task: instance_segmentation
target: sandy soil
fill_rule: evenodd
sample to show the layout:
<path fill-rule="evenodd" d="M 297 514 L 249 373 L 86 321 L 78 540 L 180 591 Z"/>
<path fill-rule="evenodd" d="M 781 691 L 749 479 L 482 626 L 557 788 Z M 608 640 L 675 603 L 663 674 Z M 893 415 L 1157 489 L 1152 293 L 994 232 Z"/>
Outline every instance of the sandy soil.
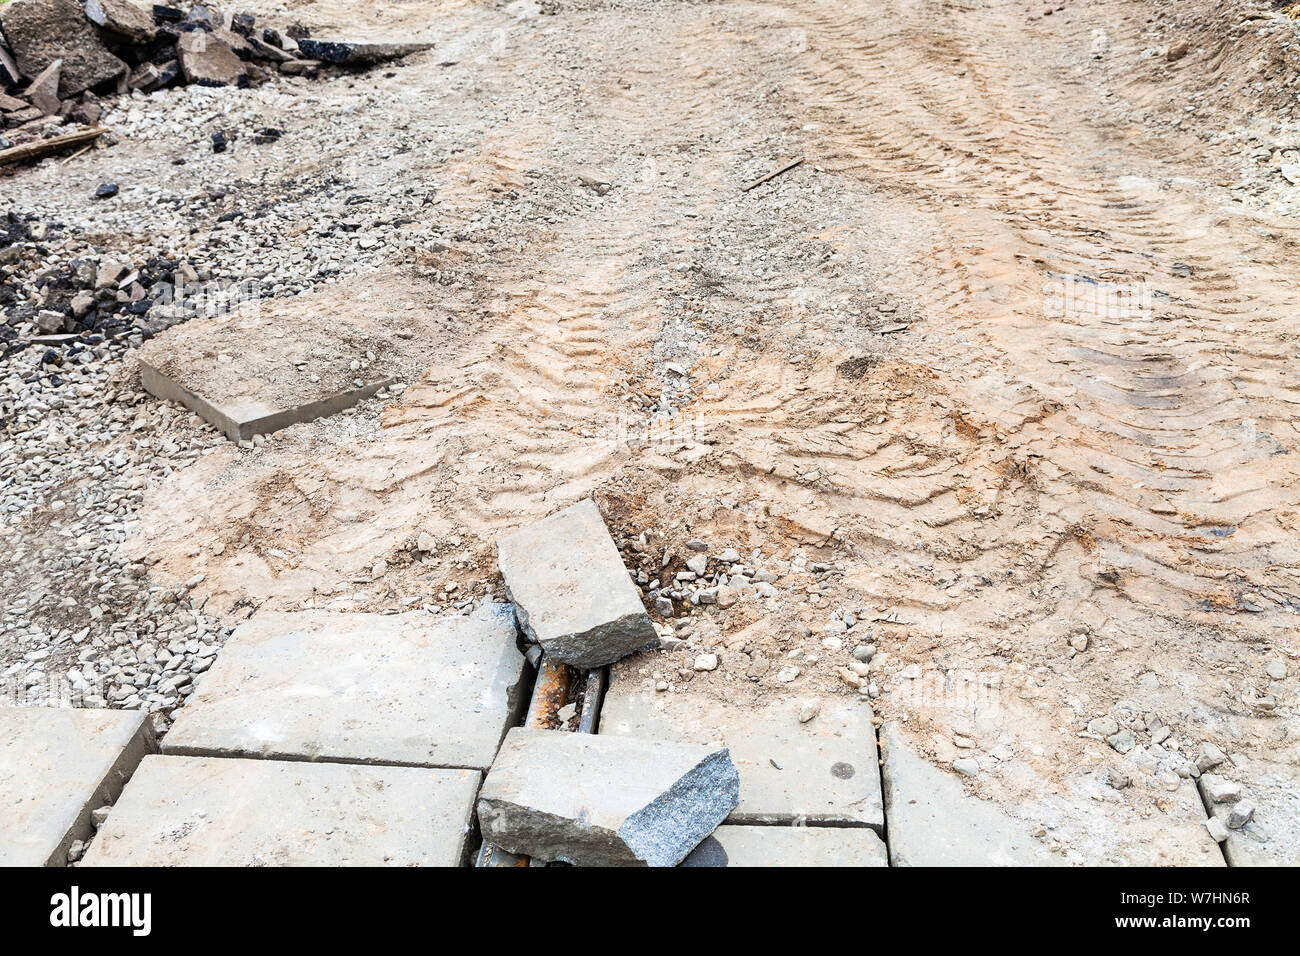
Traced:
<path fill-rule="evenodd" d="M 643 569 L 679 571 L 691 536 L 758 555 L 778 572 L 778 598 L 692 612 L 684 649 L 627 664 L 676 675 L 674 693 L 730 697 L 856 692 L 835 679 L 846 657 L 821 647 L 829 613 L 850 608 L 860 622 L 845 640 L 877 643 L 878 714 L 907 719 L 921 748 L 946 765 L 958 736 L 974 740 L 985 772 L 970 787 L 1011 807 L 1039 799 L 1088 804 L 1077 778 L 1115 756 L 1081 735 L 1091 717 L 1120 711 L 1173 729 L 1165 745 L 1189 754 L 1205 739 L 1254 759 L 1296 760 L 1295 680 L 1266 677 L 1266 659 L 1297 660 L 1293 618 L 1300 605 L 1296 463 L 1296 188 L 1276 173 L 1297 140 L 1294 92 L 1277 72 L 1297 50 L 1285 19 L 1262 35 L 1240 6 L 1137 2 L 983 2 L 719 2 L 563 2 L 539 16 L 533 4 L 400 3 L 361 13 L 343 2 L 292 5 L 304 23 L 434 36 L 441 47 L 392 68 L 388 88 L 409 105 L 403 156 L 384 171 L 391 189 L 433 184 L 441 233 L 455 239 L 389 265 L 442 322 L 424 371 L 397 399 L 342 419 L 293 428 L 258 450 L 212 453 L 159 486 L 132 549 L 160 559 L 152 573 L 184 580 L 202 572 L 210 608 L 433 605 L 495 588 L 494 537 L 592 493 L 620 538 L 649 537 Z M 1107 794 L 1119 817 L 1159 811 L 1160 791 L 1135 788 Z M 365 275 L 318 294 L 315 307 L 355 308 Z M 753 664 L 798 650 L 806 663 L 794 685 Z M 349 175 L 348 157 L 295 155 L 283 175 L 333 166 Z M 1043 810 L 1081 841 L 1094 819 L 1068 809 Z M 703 647 L 724 650 L 720 670 L 694 676 L 688 658 Z M 740 186 L 800 153 L 805 163 L 747 193 Z M 421 532 L 439 543 L 430 554 L 414 549 Z M 1172 61 L 1167 48 L 1185 36 L 1190 50 Z"/>

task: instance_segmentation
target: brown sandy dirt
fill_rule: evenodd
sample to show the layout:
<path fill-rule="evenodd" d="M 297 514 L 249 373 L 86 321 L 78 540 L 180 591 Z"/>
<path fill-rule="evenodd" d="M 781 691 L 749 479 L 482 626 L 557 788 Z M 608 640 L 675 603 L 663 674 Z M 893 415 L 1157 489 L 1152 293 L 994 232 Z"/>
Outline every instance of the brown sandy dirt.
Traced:
<path fill-rule="evenodd" d="M 774 573 L 776 597 L 679 610 L 684 647 L 622 664 L 671 677 L 675 694 L 746 699 L 858 693 L 837 677 L 855 642 L 876 643 L 877 715 L 907 720 L 920 747 L 946 766 L 970 740 L 984 768 L 973 790 L 1049 820 L 1059 843 L 1093 841 L 1116 860 L 1135 858 L 1116 846 L 1164 809 L 1159 788 L 1110 791 L 1117 836 L 1096 833 L 1092 796 L 1079 781 L 1117 756 L 1085 733 L 1090 718 L 1116 712 L 1173 729 L 1165 747 L 1191 756 L 1205 739 L 1260 760 L 1296 761 L 1295 678 L 1271 682 L 1263 661 L 1298 657 L 1293 625 L 1300 603 L 1296 331 L 1299 190 L 1277 173 L 1296 147 L 1296 36 L 1283 17 L 1263 36 L 1241 6 L 1120 1 L 1056 3 L 877 0 L 852 11 L 830 0 L 560 3 L 554 15 L 530 15 L 527 4 L 380 4 L 353 33 L 424 27 L 445 46 L 392 67 L 391 89 L 408 104 L 404 159 L 387 170 L 396 189 L 417 181 L 437 188 L 434 215 L 448 241 L 311 294 L 310 309 L 379 324 L 381 309 L 417 303 L 410 387 L 348 416 L 289 429 L 256 450 L 212 453 L 156 487 L 131 552 L 160 559 L 152 573 L 182 581 L 202 572 L 210 609 L 439 606 L 496 588 L 496 536 L 592 494 L 623 544 L 647 533 L 629 567 L 671 578 L 695 536 Z M 357 24 L 353 3 L 291 4 L 308 25 Z M 848 609 L 858 620 L 839 649 L 822 645 L 829 615 Z M 800 153 L 806 162 L 748 193 L 739 187 Z M 293 171 L 346 165 L 347 157 L 299 155 Z M 719 670 L 693 674 L 691 660 L 705 649 L 721 654 Z M 774 676 L 789 659 L 802 662 L 792 684 Z"/>

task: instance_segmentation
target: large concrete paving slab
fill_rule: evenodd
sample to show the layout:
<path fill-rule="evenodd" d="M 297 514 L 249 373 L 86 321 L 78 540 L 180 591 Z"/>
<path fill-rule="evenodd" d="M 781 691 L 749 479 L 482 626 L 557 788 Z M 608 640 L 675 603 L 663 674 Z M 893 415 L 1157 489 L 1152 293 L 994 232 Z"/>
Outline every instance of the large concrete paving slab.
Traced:
<path fill-rule="evenodd" d="M 170 302 L 156 302 L 142 322 L 149 331 L 164 329 L 137 353 L 144 387 L 154 396 L 186 406 L 236 442 L 346 410 L 412 370 L 413 344 L 401 336 L 419 330 L 411 315 L 394 307 L 390 283 L 377 279 L 365 291 L 366 298 L 338 291 L 285 298 L 265 295 L 255 284 L 233 285 L 191 281 Z"/>
<path fill-rule="evenodd" d="M 657 635 L 597 507 L 589 498 L 501 539 L 498 545 L 499 564 L 508 596 L 515 605 L 520 627 L 552 660 L 585 669 L 606 665 L 657 641 Z"/>
<path fill-rule="evenodd" d="M 883 832 L 884 816 L 875 733 L 870 706 L 858 699 L 827 697 L 818 716 L 806 723 L 799 722 L 800 703 L 793 699 L 747 706 L 695 697 L 683 698 L 645 688 L 631 671 L 613 674 L 600 719 L 600 734 L 697 743 L 720 741 L 728 745 L 741 777 L 740 804 L 727 820 L 730 824 L 807 822 L 845 826 L 869 826 Z"/>
<path fill-rule="evenodd" d="M 511 607 L 490 603 L 465 616 L 435 618 L 422 611 L 396 615 L 311 611 L 259 614 L 237 629 L 164 740 L 163 753 L 178 755 L 244 756 L 277 759 L 484 769 L 490 766 L 507 727 L 515 723 L 525 703 L 521 685 L 524 667 Z"/>
<path fill-rule="evenodd" d="M 720 827 L 683 861 L 682 866 L 691 867 L 885 867 L 889 865 L 887 847 L 873 829 L 859 827 L 739 826 L 729 824 Z"/>
<path fill-rule="evenodd" d="M 1242 799 L 1250 802 L 1255 809 L 1250 821 L 1240 828 L 1226 828 L 1233 803 L 1216 804 L 1206 798 L 1212 814 L 1224 824 L 1229 836 L 1222 846 L 1228 865 L 1235 867 L 1260 866 L 1300 866 L 1300 766 L 1251 760 L 1243 770 L 1228 762 L 1214 769 L 1213 773 L 1242 785 Z"/>
<path fill-rule="evenodd" d="M 139 711 L 8 707 L 0 708 L 0 866 L 65 865 L 69 845 L 90 835 L 92 810 L 114 801 L 142 758 L 155 747 L 145 714 Z"/>
<path fill-rule="evenodd" d="M 725 748 L 524 728 L 511 729 L 484 784 L 477 808 L 484 841 L 512 852 L 543 860 L 595 866 L 675 866 L 723 821 L 736 804 L 740 780 Z"/>
<path fill-rule="evenodd" d="M 482 778 L 478 771 L 191 757 L 151 756 L 144 760 L 99 831 L 82 864 L 88 866 L 455 866 L 464 863 L 472 822 L 473 801 Z"/>
<path fill-rule="evenodd" d="M 887 722 L 882 729 L 883 783 L 886 816 L 889 822 L 889 854 L 893 866 L 1039 866 L 1065 863 L 1031 835 L 1030 825 L 1006 815 L 997 806 L 967 794 L 956 776 L 942 771 L 912 751 L 897 724 Z"/>
<path fill-rule="evenodd" d="M 945 771 L 914 751 L 899 725 L 892 722 L 881 728 L 883 777 L 890 857 L 893 865 L 955 866 L 1050 865 L 1222 867 L 1223 857 L 1204 826 L 1205 814 L 1192 780 L 1173 778 L 1171 786 L 1106 748 L 1108 759 L 1132 781 L 1120 791 L 1106 783 L 1109 774 L 1091 765 L 1063 777 L 1044 777 L 1028 762 L 1014 756 L 997 762 L 995 773 L 982 768 L 977 788 L 1007 795 L 1001 802 L 966 792 L 960 775 Z"/>

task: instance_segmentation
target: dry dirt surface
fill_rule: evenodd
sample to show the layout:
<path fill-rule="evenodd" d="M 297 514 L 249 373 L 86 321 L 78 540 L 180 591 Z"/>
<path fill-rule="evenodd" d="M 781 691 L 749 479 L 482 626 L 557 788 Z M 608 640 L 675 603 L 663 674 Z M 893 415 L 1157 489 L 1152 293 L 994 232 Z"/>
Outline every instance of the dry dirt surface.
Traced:
<path fill-rule="evenodd" d="M 285 107 L 280 151 L 243 160 L 263 190 L 331 174 L 380 205 L 418 190 L 435 197 L 415 213 L 435 236 L 393 250 L 379 279 L 365 269 L 313 290 L 312 309 L 360 308 L 377 281 L 387 314 L 417 309 L 422 371 L 348 418 L 297 426 L 250 450 L 224 446 L 151 487 L 128 551 L 163 581 L 201 580 L 207 611 L 233 617 L 258 607 L 437 608 L 496 590 L 495 537 L 593 494 L 636 570 L 667 580 L 684 567 L 688 538 L 735 549 L 774 576 L 773 593 L 723 609 L 677 602 L 673 626 L 684 644 L 622 664 L 670 682 L 672 694 L 737 700 L 860 693 L 838 677 L 854 644 L 872 643 L 876 715 L 906 721 L 918 746 L 943 766 L 970 752 L 982 768 L 971 789 L 1043 824 L 1055 850 L 1087 845 L 1089 860 L 1142 861 L 1132 834 L 1160 832 L 1161 781 L 1120 789 L 1095 783 L 1120 758 L 1087 727 L 1107 715 L 1161 753 L 1161 773 L 1212 740 L 1248 768 L 1296 765 L 1296 614 L 1300 609 L 1296 339 L 1299 189 L 1296 24 L 1270 5 L 903 0 L 558 3 L 291 4 L 290 12 L 317 32 L 415 33 L 439 46 L 369 75 L 381 94 L 346 151 L 314 149 L 312 136 L 353 122 L 325 80 L 326 116 Z M 167 144 L 123 141 L 143 165 L 169 176 Z M 800 155 L 804 162 L 752 190 L 742 187 Z M 718 652 L 718 670 L 694 672 L 693 658 Z M 373 148 L 367 130 L 399 127 Z M 776 677 L 794 659 L 797 679 Z"/>

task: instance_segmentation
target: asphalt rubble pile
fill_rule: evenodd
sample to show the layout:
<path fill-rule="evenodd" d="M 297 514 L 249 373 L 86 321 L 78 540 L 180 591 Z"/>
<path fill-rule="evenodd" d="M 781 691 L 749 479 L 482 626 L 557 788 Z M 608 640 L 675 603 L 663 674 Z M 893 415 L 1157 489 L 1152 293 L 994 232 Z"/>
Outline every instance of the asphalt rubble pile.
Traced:
<path fill-rule="evenodd" d="M 62 138 L 79 129 L 91 137 L 105 111 L 105 98 L 184 85 L 251 87 L 266 82 L 275 74 L 315 77 L 325 72 L 362 69 L 429 48 L 429 43 L 380 43 L 312 38 L 308 29 L 297 23 L 277 27 L 260 24 L 252 13 L 217 12 L 202 4 L 185 9 L 159 5 L 148 8 L 128 0 L 11 0 L 0 8 L 0 151 Z M 52 150 L 66 145 L 52 141 Z M 80 145 L 73 139 L 65 148 Z M 214 150 L 225 144 L 214 140 Z"/>

